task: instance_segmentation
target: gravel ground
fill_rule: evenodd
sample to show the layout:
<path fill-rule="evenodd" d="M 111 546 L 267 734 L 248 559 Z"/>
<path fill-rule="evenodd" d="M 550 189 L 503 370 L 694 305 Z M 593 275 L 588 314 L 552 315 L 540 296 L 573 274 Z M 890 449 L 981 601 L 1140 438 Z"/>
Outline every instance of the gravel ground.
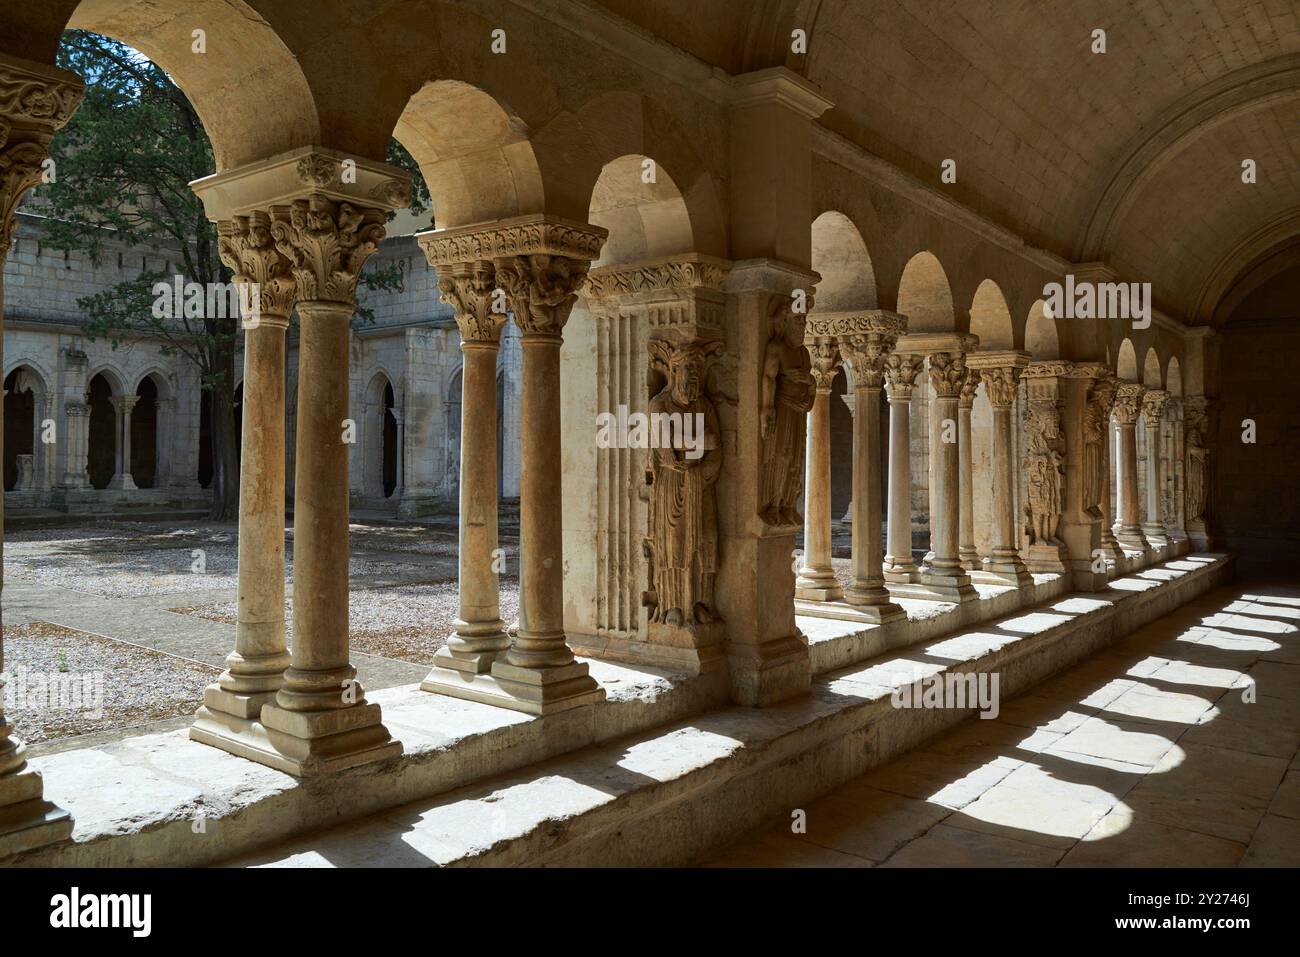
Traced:
<path fill-rule="evenodd" d="M 431 664 L 435 652 L 445 643 L 458 610 L 458 587 L 455 581 L 376 588 L 356 588 L 349 593 L 349 627 L 351 647 L 362 652 L 424 664 Z M 172 611 L 228 624 L 236 623 L 237 601 L 229 601 L 206 605 L 173 608 Z M 500 595 L 502 618 L 509 625 L 518 615 L 518 581 L 502 578 Z M 293 633 L 292 602 L 290 597 L 286 602 L 286 633 L 291 642 Z"/>
<path fill-rule="evenodd" d="M 194 712 L 201 702 L 204 687 L 220 673 L 216 668 L 94 635 L 41 622 L 5 628 L 4 651 L 7 683 L 4 689 L 6 716 L 15 724 L 17 736 L 28 744 L 96 732 L 130 727 Z"/>

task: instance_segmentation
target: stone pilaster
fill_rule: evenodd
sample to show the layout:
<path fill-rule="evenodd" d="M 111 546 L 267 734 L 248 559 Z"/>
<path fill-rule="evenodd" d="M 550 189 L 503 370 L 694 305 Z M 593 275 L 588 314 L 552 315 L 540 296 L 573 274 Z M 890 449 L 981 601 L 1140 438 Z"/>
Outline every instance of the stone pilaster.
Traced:
<path fill-rule="evenodd" d="M 1102 542 L 1103 516 L 1102 502 L 1109 417 L 1116 385 L 1103 364 L 1092 362 L 1073 363 L 1062 383 L 1064 393 L 1062 423 L 1066 468 L 1063 507 L 1059 533 L 1066 546 L 1074 587 L 1082 591 L 1097 591 L 1105 588 L 1108 578 L 1105 562 L 1107 554 Z"/>
<path fill-rule="evenodd" d="M 980 380 L 980 371 L 968 365 L 959 396 L 958 407 L 959 486 L 960 494 L 960 529 L 958 554 L 962 567 L 969 571 L 981 570 L 982 564 L 975 545 L 972 427 L 972 411 Z"/>
<path fill-rule="evenodd" d="M 795 598 L 812 601 L 833 601 L 844 597 L 832 567 L 831 528 L 831 475 L 830 402 L 833 383 L 841 364 L 840 349 L 833 337 L 819 337 L 805 340 L 810 355 L 815 394 L 808 426 L 805 501 L 804 558 L 795 583 Z"/>
<path fill-rule="evenodd" d="M 1123 382 L 1118 385 L 1113 410 L 1119 431 L 1117 474 L 1119 483 L 1117 498 L 1118 524 L 1116 537 L 1122 547 L 1130 551 L 1147 551 L 1149 544 L 1143 532 L 1140 517 L 1136 439 L 1136 421 L 1142 410 L 1142 398 L 1146 390 L 1140 384 Z"/>
<path fill-rule="evenodd" d="M 918 584 L 920 572 L 912 555 L 912 507 L 910 407 L 916 380 L 924 365 L 923 357 L 893 352 L 885 358 L 885 387 L 890 409 L 888 470 L 887 545 L 883 569 L 884 580 L 891 583 Z"/>
<path fill-rule="evenodd" d="M 1214 546 L 1208 531 L 1207 520 L 1211 474 L 1210 463 L 1210 448 L 1212 401 L 1204 395 L 1188 395 L 1183 400 L 1185 442 L 1184 465 L 1186 478 L 1185 499 L 1186 530 L 1193 548 L 1198 551 L 1208 551 Z"/>
<path fill-rule="evenodd" d="M 237 283 L 247 290 L 242 299 L 258 306 L 256 316 L 244 316 L 244 364 L 238 544 L 238 603 L 235 650 L 226 658 L 227 669 L 205 690 L 203 703 L 190 730 L 190 738 L 240 755 L 268 748 L 260 722 L 262 707 L 274 701 L 290 662 L 285 633 L 285 405 L 286 336 L 296 291 L 290 262 L 277 247 L 272 231 L 272 220 L 285 221 L 289 212 L 282 206 L 269 211 L 256 210 L 218 223 L 220 255 Z"/>
<path fill-rule="evenodd" d="M 1067 451 L 1061 425 L 1061 412 L 1065 404 L 1063 382 L 1072 370 L 1072 364 L 1059 360 L 1030 363 L 1021 374 L 1026 381 L 1028 413 L 1025 428 L 1025 455 L 1022 463 L 1027 479 L 1026 529 L 1027 535 L 1027 567 L 1034 572 L 1067 573 L 1069 554 L 1061 533 L 1061 520 L 1065 508 Z"/>
<path fill-rule="evenodd" d="M 70 73 L 0 54 L 0 342 L 3 338 L 3 266 L 16 229 L 16 209 L 27 191 L 39 183 L 53 133 L 69 121 L 85 93 L 81 79 Z M 0 858 L 70 838 L 73 821 L 67 812 L 44 799 L 41 775 L 27 765 L 23 743 L 13 735 L 13 728 L 4 715 L 4 681 L 0 677 Z M 3 637 L 0 625 L 0 675 L 4 672 Z M 3 527 L 3 503 L 0 495 L 0 531 Z M 3 417 L 0 413 L 0 446 L 3 442 Z"/>
<path fill-rule="evenodd" d="M 360 272 L 384 236 L 384 213 L 405 204 L 410 177 L 395 168 L 317 147 L 305 147 L 194 183 L 209 218 L 218 222 L 281 206 L 269 222 L 276 249 L 290 265 L 300 325 L 294 492 L 294 637 L 290 663 L 274 699 L 261 707 L 261 722 L 267 741 L 248 744 L 238 753 L 298 776 L 326 773 L 397 756 L 402 748 L 382 723 L 380 706 L 367 701 L 350 660 L 348 625 L 348 536 L 349 332 Z"/>
<path fill-rule="evenodd" d="M 1145 499 L 1146 503 L 1145 520 L 1142 526 L 1143 534 L 1151 545 L 1158 547 L 1168 545 L 1168 531 L 1163 521 L 1161 494 L 1163 486 L 1163 474 L 1161 449 L 1163 414 L 1170 395 L 1166 390 L 1153 390 L 1144 393 L 1141 414 L 1145 429 L 1147 461 Z"/>
<path fill-rule="evenodd" d="M 597 486 L 601 491 L 597 514 L 595 634 L 569 632 L 570 645 L 582 654 L 654 665 L 697 674 L 724 671 L 726 625 L 717 609 L 716 585 L 720 554 L 717 485 L 724 463 L 722 420 L 734 416 L 734 387 L 717 361 L 724 351 L 725 296 L 721 288 L 730 264 L 695 253 L 605 267 L 590 272 L 584 294 L 597 325 L 597 413 L 613 419 L 645 415 L 651 432 L 649 448 L 597 448 Z"/>
<path fill-rule="evenodd" d="M 1022 587 L 1032 584 L 1032 578 L 1016 546 L 1015 489 L 1017 466 L 1013 456 L 1014 442 L 1014 414 L 1022 370 L 1030 363 L 1029 353 L 1013 351 L 973 352 L 966 357 L 968 366 L 979 370 L 993 414 L 992 455 L 992 495 L 993 541 L 990 555 L 983 560 L 982 570 L 1007 583 Z"/>

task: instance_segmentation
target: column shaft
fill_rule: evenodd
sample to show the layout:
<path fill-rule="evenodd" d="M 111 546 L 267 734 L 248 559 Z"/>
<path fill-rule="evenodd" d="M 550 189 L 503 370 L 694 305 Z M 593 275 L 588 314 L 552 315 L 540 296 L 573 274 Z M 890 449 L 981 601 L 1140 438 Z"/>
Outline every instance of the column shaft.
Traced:
<path fill-rule="evenodd" d="M 809 419 L 806 458 L 804 560 L 796 581 L 796 598 L 827 602 L 842 597 L 842 591 L 837 583 L 832 564 L 831 520 L 831 495 L 830 390 L 818 387 Z"/>

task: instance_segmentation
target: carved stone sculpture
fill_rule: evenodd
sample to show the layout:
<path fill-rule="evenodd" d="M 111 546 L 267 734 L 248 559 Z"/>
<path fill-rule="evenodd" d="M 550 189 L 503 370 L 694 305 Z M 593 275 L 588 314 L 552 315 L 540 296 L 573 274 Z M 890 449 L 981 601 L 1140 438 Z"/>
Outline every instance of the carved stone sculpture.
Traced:
<path fill-rule="evenodd" d="M 1101 378 L 1096 381 L 1089 391 L 1084 417 L 1083 500 L 1085 511 L 1093 517 L 1100 518 L 1103 514 L 1101 506 L 1110 410 L 1115 398 L 1117 382 L 1110 378 Z"/>
<path fill-rule="evenodd" d="M 780 297 L 770 313 L 772 332 L 766 347 L 763 368 L 761 422 L 763 448 L 759 503 L 760 515 L 766 524 L 776 526 L 798 526 L 803 521 L 798 506 L 803 491 L 806 415 L 812 406 L 815 394 L 808 353 L 804 346 L 804 317 L 791 312 L 789 298 Z"/>
<path fill-rule="evenodd" d="M 1063 505 L 1064 459 L 1060 449 L 1060 433 L 1055 409 L 1030 406 L 1026 428 L 1027 436 L 1027 454 L 1025 459 L 1028 481 L 1027 530 L 1029 545 L 1061 546 L 1065 544 L 1056 535 Z"/>

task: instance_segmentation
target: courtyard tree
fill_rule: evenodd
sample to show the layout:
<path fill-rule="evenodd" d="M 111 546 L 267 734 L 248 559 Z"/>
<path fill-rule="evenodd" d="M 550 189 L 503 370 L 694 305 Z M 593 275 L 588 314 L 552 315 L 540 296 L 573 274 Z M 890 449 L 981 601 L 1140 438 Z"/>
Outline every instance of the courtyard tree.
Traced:
<path fill-rule="evenodd" d="M 220 259 L 216 230 L 189 184 L 216 171 L 212 148 L 193 104 L 165 71 L 130 46 L 90 31 L 66 31 L 58 55 L 59 65 L 84 77 L 87 89 L 83 105 L 52 145 L 50 174 L 35 195 L 36 208 L 48 218 L 45 246 L 80 251 L 98 265 L 111 245 L 151 248 L 159 252 L 155 268 L 142 268 L 136 276 L 77 301 L 85 316 L 83 331 L 88 339 L 105 338 L 115 347 L 143 336 L 159 341 L 165 353 L 182 356 L 198 368 L 202 387 L 209 397 L 213 520 L 234 520 L 238 514 L 239 476 L 234 396 L 240 321 L 228 308 L 210 308 L 224 297 L 207 295 L 203 310 L 158 309 L 154 288 L 159 282 L 211 290 L 233 278 Z M 428 192 L 409 153 L 393 142 L 389 159 L 417 174 L 411 209 L 416 215 L 427 210 Z M 401 269 L 391 265 L 366 271 L 361 284 L 368 289 L 401 289 Z M 363 305 L 357 311 L 359 322 L 374 321 Z"/>

